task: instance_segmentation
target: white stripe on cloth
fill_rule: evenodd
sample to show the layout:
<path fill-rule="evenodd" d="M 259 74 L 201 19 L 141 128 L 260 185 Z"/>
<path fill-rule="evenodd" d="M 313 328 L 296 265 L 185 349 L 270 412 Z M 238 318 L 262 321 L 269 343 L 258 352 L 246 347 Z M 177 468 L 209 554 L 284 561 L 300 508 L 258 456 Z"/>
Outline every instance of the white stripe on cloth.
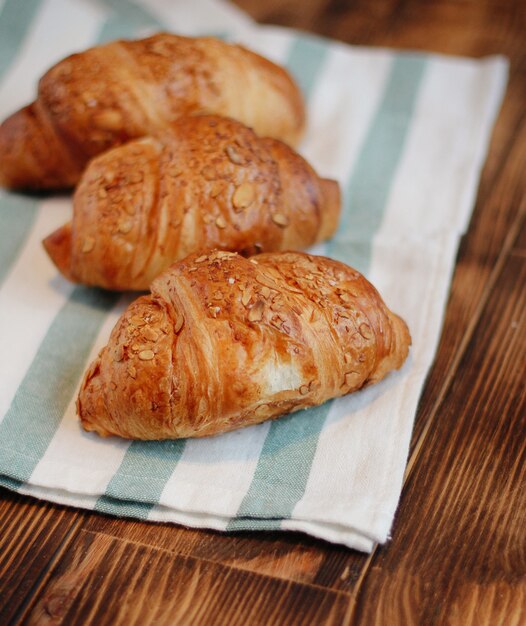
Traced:
<path fill-rule="evenodd" d="M 467 226 L 471 213 L 482 163 L 503 92 L 503 84 L 506 80 L 506 61 L 501 57 L 491 57 L 481 61 L 435 57 L 430 61 L 419 96 L 406 148 L 398 170 L 380 232 L 419 239 L 426 238 L 445 231 L 462 234 Z"/>
<path fill-rule="evenodd" d="M 114 438 L 105 445 L 100 446 L 100 437 L 92 433 L 87 433 L 79 427 L 75 404 L 77 394 L 75 393 L 68 406 L 60 423 L 46 451 L 34 469 L 30 479 L 31 483 L 51 488 L 75 492 L 79 494 L 94 495 L 104 493 L 107 485 L 118 468 L 130 444 L 128 440 Z M 120 316 L 134 298 L 130 293 L 122 296 L 107 316 L 99 332 L 86 361 L 86 368 L 107 343 L 110 333 Z"/>
<path fill-rule="evenodd" d="M 199 0 L 199 2 L 188 2 L 188 0 L 135 0 L 138 4 L 159 18 L 167 28 L 179 34 L 194 35 L 207 31 L 211 33 L 227 32 L 235 35 L 242 32 L 254 24 L 253 20 L 246 14 L 229 2 L 218 0 Z"/>
<path fill-rule="evenodd" d="M 2 349 L 0 353 L 0 423 L 8 409 L 22 379 L 51 323 L 73 289 L 72 285 L 63 279 L 57 277 L 56 270 L 47 257 L 40 241 L 54 229 L 68 219 L 69 200 L 65 199 L 51 199 L 40 204 L 34 224 L 25 243 L 0 290 L 0 325 L 2 340 Z"/>
<path fill-rule="evenodd" d="M 349 396 L 337 399 L 333 404 L 320 438 L 305 495 L 294 510 L 294 518 L 334 524 L 344 519 L 354 528 L 378 542 L 384 542 L 388 534 L 401 488 L 413 418 L 429 363 L 436 346 L 457 240 L 454 234 L 432 242 L 420 242 L 401 250 L 394 244 L 374 245 L 372 274 L 392 277 L 389 285 L 384 285 L 384 291 L 397 292 L 397 299 L 415 319 L 415 324 L 410 324 L 413 340 L 413 348 L 409 360 L 399 372 L 395 372 L 379 383 Z M 417 325 L 415 312 L 419 310 L 426 315 Z M 330 467 L 331 484 L 327 483 L 326 467 Z M 342 504 L 340 508 L 330 505 L 331 500 Z M 386 445 L 386 441 L 396 442 L 396 445 Z M 379 497 L 372 499 L 372 491 Z M 388 293 L 386 300 L 391 304 Z"/>
<path fill-rule="evenodd" d="M 66 0 L 47 0 L 41 8 L 34 21 L 15 62 L 6 74 L 2 83 L 0 102 L 0 120 L 35 99 L 38 80 L 49 67 L 68 55 L 83 49 L 91 44 L 105 14 L 98 9 L 96 4 L 73 2 Z"/>

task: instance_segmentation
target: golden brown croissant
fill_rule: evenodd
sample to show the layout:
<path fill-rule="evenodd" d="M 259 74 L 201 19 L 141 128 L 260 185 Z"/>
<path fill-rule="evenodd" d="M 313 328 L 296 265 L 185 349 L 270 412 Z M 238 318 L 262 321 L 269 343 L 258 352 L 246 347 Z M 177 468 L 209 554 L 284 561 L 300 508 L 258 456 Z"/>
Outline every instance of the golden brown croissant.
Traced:
<path fill-rule="evenodd" d="M 215 251 L 206 255 L 192 255 L 172 267 L 153 282 L 150 295 L 141 297 L 129 306 L 113 330 L 109 342 L 86 372 L 77 401 L 77 410 L 84 428 L 105 436 L 115 434 L 128 438 L 153 439 L 205 436 L 246 426 L 321 403 L 332 397 L 344 395 L 383 378 L 389 371 L 400 367 L 408 354 L 410 336 L 403 320 L 388 310 L 375 288 L 358 272 L 334 260 L 298 252 L 269 253 L 248 259 L 234 253 Z"/>
<path fill-rule="evenodd" d="M 0 126 L 0 185 L 13 188 L 60 188 L 74 186 L 88 159 L 106 150 L 129 140 L 162 131 L 180 116 L 196 113 L 213 113 L 233 117 L 254 128 L 259 134 L 279 138 L 295 146 L 302 133 L 305 118 L 302 98 L 297 86 L 285 70 L 247 49 L 212 38 L 192 38 L 160 33 L 146 39 L 134 41 L 118 41 L 96 47 L 68 57 L 51 68 L 40 81 L 36 101 L 11 116 Z"/>
<path fill-rule="evenodd" d="M 174 124 L 172 133 L 160 137 L 136 140 L 107 152 L 91 161 L 75 192 L 73 221 L 51 234 L 44 242 L 47 252 L 63 274 L 73 281 L 118 290 L 147 289 L 154 278 L 171 264 L 193 252 L 219 248 L 250 254 L 255 252 L 302 248 L 332 235 L 337 226 L 340 207 L 339 188 L 336 182 L 319 178 L 305 160 L 279 140 L 258 137 L 254 132 L 237 121 L 217 116 L 204 115 L 182 118 Z"/>

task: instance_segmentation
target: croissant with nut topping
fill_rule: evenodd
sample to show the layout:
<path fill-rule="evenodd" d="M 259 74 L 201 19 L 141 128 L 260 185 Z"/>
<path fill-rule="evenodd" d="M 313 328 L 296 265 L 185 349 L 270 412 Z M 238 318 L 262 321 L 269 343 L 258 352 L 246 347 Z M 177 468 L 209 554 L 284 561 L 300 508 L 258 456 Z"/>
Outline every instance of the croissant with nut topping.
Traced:
<path fill-rule="evenodd" d="M 276 137 L 295 146 L 303 132 L 305 115 L 302 97 L 297 86 L 285 69 L 242 47 L 211 38 L 189 38 L 166 33 L 160 33 L 145 39 L 132 41 L 116 41 L 69 56 L 51 68 L 39 82 L 37 99 L 8 118 L 0 127 L 0 184 L 5 187 L 42 189 L 71 187 L 76 184 L 88 160 L 104 151 L 133 139 L 164 131 L 180 116 L 198 113 L 211 113 L 233 117 L 254 128 L 259 134 Z"/>
<path fill-rule="evenodd" d="M 208 115 L 183 118 L 176 122 L 171 132 L 158 137 L 135 140 L 97 157 L 90 163 L 75 192 L 73 220 L 50 235 L 44 242 L 46 250 L 61 272 L 72 281 L 117 290 L 146 290 L 155 277 L 174 262 L 193 252 L 218 248 L 250 254 L 263 251 L 303 248 L 331 236 L 337 226 L 340 208 L 339 186 L 335 181 L 320 178 L 305 160 L 279 140 L 258 137 L 251 129 L 232 119 Z"/>
<path fill-rule="evenodd" d="M 204 255 L 191 255 L 159 276 L 151 286 L 151 295 L 143 296 L 131 304 L 114 327 L 109 342 L 89 368 L 83 380 L 77 402 L 77 410 L 83 427 L 104 436 L 113 435 L 136 439 L 165 439 L 206 436 L 254 424 L 347 394 L 381 379 L 391 370 L 401 367 L 408 353 L 410 338 L 405 322 L 386 307 L 376 289 L 356 271 L 336 261 L 299 252 L 270 253 L 247 259 L 235 253 L 217 251 Z"/>

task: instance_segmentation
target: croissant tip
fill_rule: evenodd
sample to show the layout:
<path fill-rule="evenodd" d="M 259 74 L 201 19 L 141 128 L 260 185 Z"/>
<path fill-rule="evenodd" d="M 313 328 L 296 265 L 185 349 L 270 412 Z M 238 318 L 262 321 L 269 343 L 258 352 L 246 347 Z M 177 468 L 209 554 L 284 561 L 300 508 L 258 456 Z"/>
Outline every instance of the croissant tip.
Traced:
<path fill-rule="evenodd" d="M 73 277 L 71 271 L 71 223 L 67 223 L 55 231 L 43 240 L 42 243 L 47 253 L 59 271 L 67 278 L 73 281 Z"/>
<path fill-rule="evenodd" d="M 341 196 L 339 183 L 335 180 L 322 178 L 320 184 L 322 199 L 322 220 L 318 236 L 317 241 L 322 241 L 331 238 L 334 234 L 339 224 L 341 205 Z"/>

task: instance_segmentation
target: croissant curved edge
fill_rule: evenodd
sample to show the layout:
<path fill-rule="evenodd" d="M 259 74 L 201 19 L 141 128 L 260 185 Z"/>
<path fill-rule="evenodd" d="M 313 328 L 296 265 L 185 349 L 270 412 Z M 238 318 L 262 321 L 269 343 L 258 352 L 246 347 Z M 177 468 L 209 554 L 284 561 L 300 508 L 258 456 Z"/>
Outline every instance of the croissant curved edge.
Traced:
<path fill-rule="evenodd" d="M 131 141 L 94 158 L 87 167 L 74 194 L 73 221 L 60 228 L 43 241 L 45 249 L 61 273 L 74 282 L 117 290 L 146 290 L 154 278 L 171 264 L 195 251 L 219 248 L 249 255 L 264 251 L 305 248 L 332 236 L 337 227 L 340 213 L 340 190 L 337 182 L 319 177 L 312 167 L 294 150 L 279 140 L 259 137 L 249 128 L 233 119 L 210 115 L 182 117 L 167 134 Z"/>
<path fill-rule="evenodd" d="M 407 356 L 411 340 L 406 323 L 387 308 L 375 288 L 358 272 L 334 260 L 298 252 L 270 253 L 247 259 L 235 253 L 218 251 L 187 257 L 157 278 L 151 286 L 151 293 L 134 301 L 116 324 L 108 343 L 86 372 L 77 400 L 77 411 L 83 428 L 103 436 L 115 435 L 135 439 L 168 439 L 206 436 L 254 424 L 321 403 L 328 399 L 350 393 L 383 378 L 389 371 L 400 368 Z"/>
<path fill-rule="evenodd" d="M 48 70 L 39 81 L 37 99 L 13 114 L 0 125 L 0 184 L 6 188 L 44 189 L 69 188 L 76 184 L 88 160 L 94 156 L 130 140 L 166 130 L 179 117 L 190 114 L 211 113 L 233 117 L 252 127 L 261 135 L 275 137 L 296 146 L 305 128 L 305 108 L 299 87 L 284 68 L 243 47 L 212 38 L 195 38 L 159 33 L 148 38 L 134 41 L 121 40 L 98 46 L 67 57 Z"/>

